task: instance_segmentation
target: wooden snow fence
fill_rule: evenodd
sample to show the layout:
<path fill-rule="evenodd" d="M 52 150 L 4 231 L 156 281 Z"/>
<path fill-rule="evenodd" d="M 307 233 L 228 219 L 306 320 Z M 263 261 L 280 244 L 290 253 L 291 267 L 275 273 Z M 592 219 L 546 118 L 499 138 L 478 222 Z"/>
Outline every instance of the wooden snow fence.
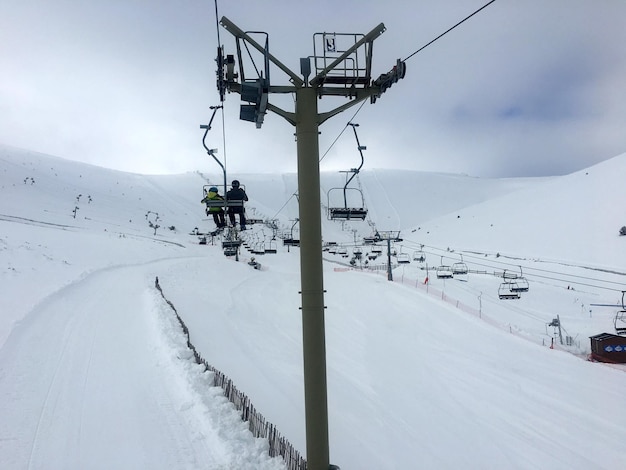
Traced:
<path fill-rule="evenodd" d="M 306 470 L 307 466 L 306 461 L 287 439 L 280 434 L 274 425 L 266 420 L 255 408 L 248 397 L 235 386 L 232 380 L 223 373 L 212 366 L 200 355 L 195 347 L 191 342 L 188 328 L 180 316 L 175 307 L 165 296 L 159 283 L 158 276 L 155 280 L 155 287 L 160 293 L 165 302 L 171 307 L 186 337 L 187 345 L 193 353 L 196 363 L 204 365 L 206 371 L 211 371 L 214 377 L 212 385 L 222 388 L 225 396 L 235 407 L 240 413 L 242 421 L 247 422 L 249 429 L 254 437 L 267 439 L 269 443 L 269 456 L 274 457 L 280 456 L 286 464 L 288 470 Z"/>

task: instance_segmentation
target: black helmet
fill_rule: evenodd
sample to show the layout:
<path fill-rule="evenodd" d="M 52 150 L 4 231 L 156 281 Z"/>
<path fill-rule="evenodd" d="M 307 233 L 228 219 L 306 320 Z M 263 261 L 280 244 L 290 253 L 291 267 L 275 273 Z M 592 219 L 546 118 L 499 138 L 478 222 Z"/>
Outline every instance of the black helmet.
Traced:
<path fill-rule="evenodd" d="M 232 186 L 232 187 L 236 188 L 240 186 L 240 182 L 237 180 L 233 180 L 231 184 Z"/>

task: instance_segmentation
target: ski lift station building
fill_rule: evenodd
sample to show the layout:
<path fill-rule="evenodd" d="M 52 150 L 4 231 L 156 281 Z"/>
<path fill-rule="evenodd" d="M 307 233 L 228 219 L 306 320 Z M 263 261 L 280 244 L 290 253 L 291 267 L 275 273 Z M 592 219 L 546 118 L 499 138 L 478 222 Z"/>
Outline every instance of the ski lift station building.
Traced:
<path fill-rule="evenodd" d="M 600 362 L 617 363 L 626 363 L 626 336 L 616 335 L 608 333 L 603 333 L 590 337 L 591 345 L 591 358 Z"/>

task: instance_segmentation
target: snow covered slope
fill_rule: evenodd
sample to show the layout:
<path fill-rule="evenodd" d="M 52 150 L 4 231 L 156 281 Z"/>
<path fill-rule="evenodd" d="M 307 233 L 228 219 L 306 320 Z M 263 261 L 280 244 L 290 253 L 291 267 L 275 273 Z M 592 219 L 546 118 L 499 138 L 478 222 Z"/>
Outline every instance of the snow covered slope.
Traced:
<path fill-rule="evenodd" d="M 324 239 L 338 241 L 351 251 L 371 230 L 402 230 L 403 239 L 392 248 L 409 254 L 423 246 L 427 263 L 395 264 L 393 283 L 374 271 L 346 271 L 348 258 L 326 253 L 325 276 L 331 461 L 345 469 L 450 468 L 617 469 L 626 457 L 621 437 L 626 430 L 626 412 L 623 407 L 624 369 L 584 361 L 589 335 L 611 330 L 615 310 L 591 305 L 619 301 L 626 269 L 619 208 L 597 202 L 620 199 L 619 177 L 626 167 L 624 154 L 585 171 L 559 178 L 490 181 L 463 176 L 372 170 L 359 177 L 372 222 L 323 222 Z M 224 256 L 218 244 L 200 245 L 191 230 L 212 228 L 201 206 L 202 185 L 222 179 L 207 172 L 160 177 L 122 173 L 0 146 L 0 261 L 0 468 L 114 468 L 265 469 L 284 468 L 280 460 L 267 458 L 265 442 L 252 438 L 231 407 L 192 360 L 170 311 L 153 289 L 155 276 L 189 327 L 192 341 L 207 361 L 231 377 L 261 411 L 303 454 L 305 450 L 298 250 L 277 244 L 278 254 L 257 256 L 264 269 L 256 271 L 246 264 L 252 254 L 243 251 L 239 262 Z M 250 194 L 249 216 L 277 220 L 282 229 L 290 228 L 297 213 L 295 175 L 237 175 Z M 516 301 L 499 301 L 497 293 L 503 270 L 524 271 L 531 289 Z M 472 272 L 454 279 L 438 279 L 432 267 L 462 259 Z M 573 344 L 548 347 L 557 332 L 547 324 L 557 315 Z M 256 225 L 244 234 L 250 243 L 269 243 L 273 232 L 268 226 Z M 324 174 L 322 194 L 342 184 L 343 174 Z"/>

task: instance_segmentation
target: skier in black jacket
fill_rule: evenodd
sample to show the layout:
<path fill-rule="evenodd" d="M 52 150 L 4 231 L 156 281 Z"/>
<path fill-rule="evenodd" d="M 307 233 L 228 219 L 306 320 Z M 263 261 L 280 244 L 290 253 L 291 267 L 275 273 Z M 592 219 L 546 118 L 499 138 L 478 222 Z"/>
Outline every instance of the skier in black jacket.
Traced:
<path fill-rule="evenodd" d="M 231 184 L 232 188 L 227 193 L 225 198 L 229 201 L 248 201 L 248 197 L 244 189 L 240 187 L 240 182 L 237 180 L 233 180 Z M 228 206 L 228 214 L 232 227 L 236 224 L 235 214 L 239 214 L 240 230 L 246 230 L 246 222 L 244 209 L 243 205 L 239 206 Z"/>

